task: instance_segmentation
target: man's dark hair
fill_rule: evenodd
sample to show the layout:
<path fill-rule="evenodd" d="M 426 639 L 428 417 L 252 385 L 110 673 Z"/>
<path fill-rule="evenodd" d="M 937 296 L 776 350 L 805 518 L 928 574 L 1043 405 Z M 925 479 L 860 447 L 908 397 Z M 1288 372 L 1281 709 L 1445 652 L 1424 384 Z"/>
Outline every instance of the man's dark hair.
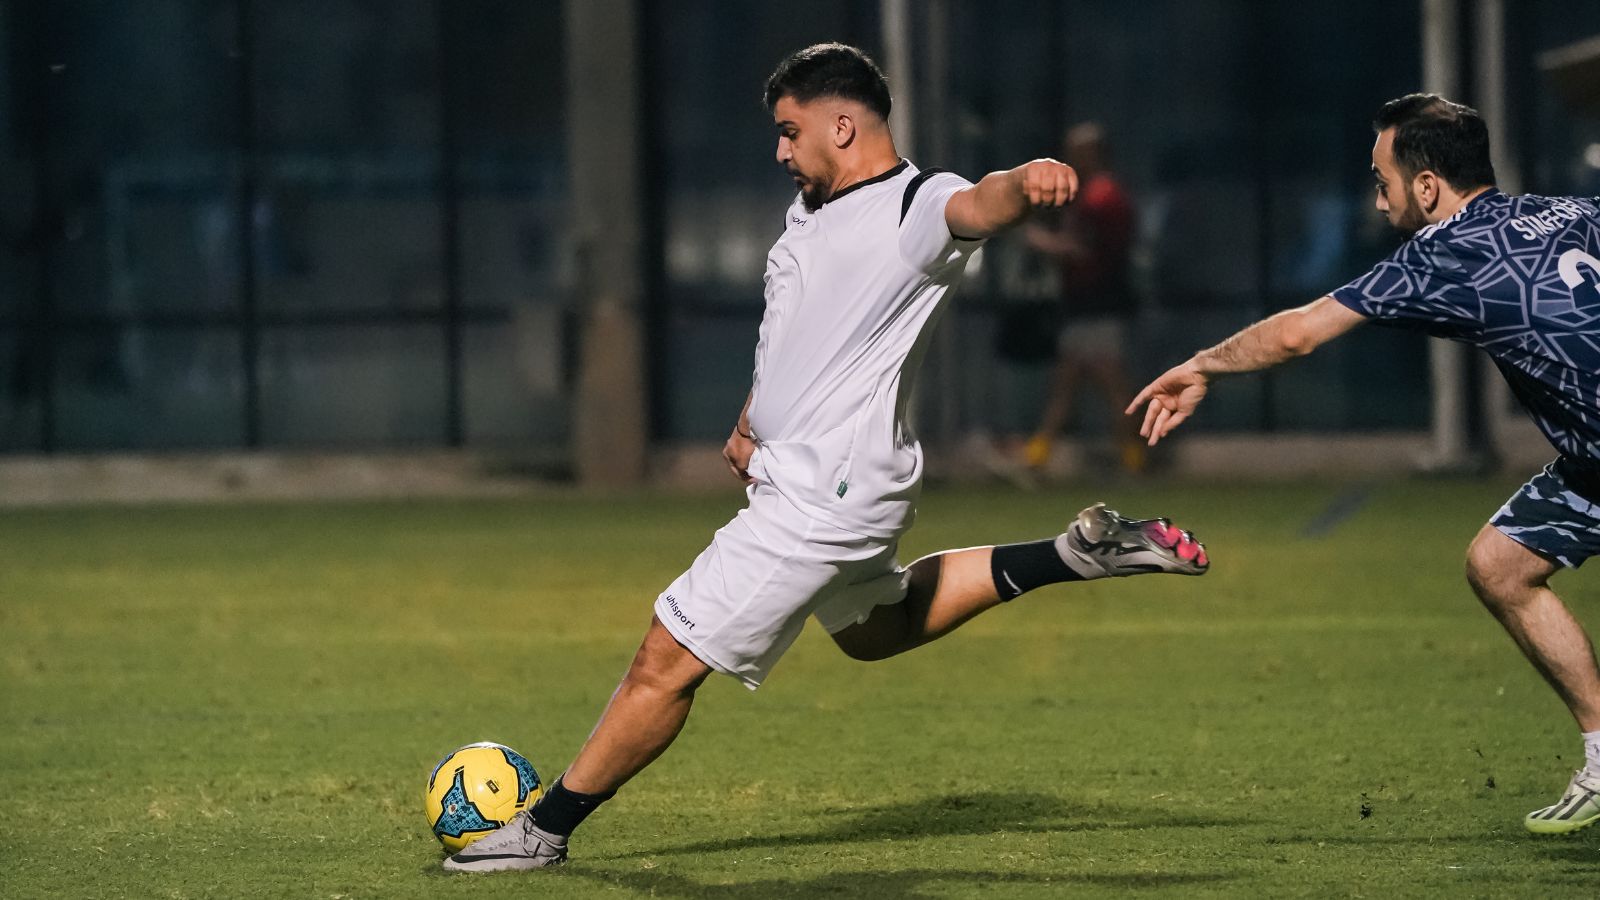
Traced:
<path fill-rule="evenodd" d="M 1379 111 L 1373 123 L 1376 133 L 1394 127 L 1393 151 L 1398 167 L 1408 179 L 1425 170 L 1434 172 L 1458 192 L 1495 184 L 1496 180 L 1490 154 L 1488 130 L 1478 111 L 1434 94 L 1414 93 L 1387 102 Z"/>
<path fill-rule="evenodd" d="M 886 78 L 874 61 L 859 49 L 840 43 L 823 43 L 807 47 L 792 54 L 781 62 L 766 83 L 764 99 L 769 112 L 785 95 L 802 104 L 826 95 L 858 101 L 887 121 L 891 108 L 891 98 Z"/>

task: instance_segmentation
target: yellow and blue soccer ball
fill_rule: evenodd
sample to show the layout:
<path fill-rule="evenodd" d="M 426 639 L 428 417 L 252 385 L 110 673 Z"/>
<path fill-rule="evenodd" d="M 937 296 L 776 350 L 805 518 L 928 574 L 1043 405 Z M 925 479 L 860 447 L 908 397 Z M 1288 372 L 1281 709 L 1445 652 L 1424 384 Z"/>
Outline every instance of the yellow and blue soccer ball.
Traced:
<path fill-rule="evenodd" d="M 425 810 L 432 831 L 449 852 L 454 853 L 508 822 L 516 813 L 532 806 L 542 793 L 542 784 L 534 767 L 525 757 L 508 747 L 494 742 L 477 742 L 458 748 L 444 757 L 429 775 L 425 795 Z"/>

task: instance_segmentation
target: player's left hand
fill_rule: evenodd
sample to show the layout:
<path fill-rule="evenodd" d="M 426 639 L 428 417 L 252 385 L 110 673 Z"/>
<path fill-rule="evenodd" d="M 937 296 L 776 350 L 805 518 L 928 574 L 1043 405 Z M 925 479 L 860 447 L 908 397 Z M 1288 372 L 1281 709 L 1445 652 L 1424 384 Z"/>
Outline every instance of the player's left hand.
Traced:
<path fill-rule="evenodd" d="M 1021 182 L 1021 190 L 1032 208 L 1054 208 L 1062 206 L 1074 199 L 1078 189 L 1078 176 L 1073 168 L 1056 160 L 1047 158 L 1032 160 L 1017 169 Z"/>
<path fill-rule="evenodd" d="M 745 485 L 753 483 L 754 479 L 749 475 L 748 466 L 756 446 L 754 440 L 742 434 L 736 426 L 725 443 L 723 457 L 733 474 Z"/>
<path fill-rule="evenodd" d="M 1124 412 L 1129 415 L 1135 414 L 1139 407 L 1148 402 L 1140 432 L 1141 436 L 1147 438 L 1151 447 L 1189 417 L 1207 393 L 1209 380 L 1190 361 L 1169 370 L 1143 389 L 1133 400 Z"/>

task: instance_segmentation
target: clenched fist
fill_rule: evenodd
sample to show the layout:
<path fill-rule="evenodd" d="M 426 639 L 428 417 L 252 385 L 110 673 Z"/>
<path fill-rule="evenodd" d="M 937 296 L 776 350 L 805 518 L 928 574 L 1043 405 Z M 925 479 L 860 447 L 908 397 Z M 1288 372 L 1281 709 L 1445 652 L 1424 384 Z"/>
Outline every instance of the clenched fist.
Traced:
<path fill-rule="evenodd" d="M 1074 199 L 1078 189 L 1078 176 L 1073 168 L 1054 159 L 1036 159 L 1016 168 L 1014 172 L 1021 180 L 1021 189 L 1029 204 L 1035 208 L 1053 208 L 1062 206 Z"/>

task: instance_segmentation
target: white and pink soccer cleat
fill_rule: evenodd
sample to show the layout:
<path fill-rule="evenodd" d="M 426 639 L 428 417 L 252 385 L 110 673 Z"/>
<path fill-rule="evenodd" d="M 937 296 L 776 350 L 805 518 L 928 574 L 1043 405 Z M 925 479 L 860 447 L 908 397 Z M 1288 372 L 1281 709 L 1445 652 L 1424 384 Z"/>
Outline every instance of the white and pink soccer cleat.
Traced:
<path fill-rule="evenodd" d="M 1165 518 L 1130 520 L 1109 509 L 1101 502 L 1079 513 L 1068 530 L 1056 539 L 1057 550 L 1072 568 L 1085 578 L 1118 577 L 1152 573 L 1202 575 L 1209 569 L 1209 560 L 1204 547 L 1190 532 L 1178 528 Z"/>

